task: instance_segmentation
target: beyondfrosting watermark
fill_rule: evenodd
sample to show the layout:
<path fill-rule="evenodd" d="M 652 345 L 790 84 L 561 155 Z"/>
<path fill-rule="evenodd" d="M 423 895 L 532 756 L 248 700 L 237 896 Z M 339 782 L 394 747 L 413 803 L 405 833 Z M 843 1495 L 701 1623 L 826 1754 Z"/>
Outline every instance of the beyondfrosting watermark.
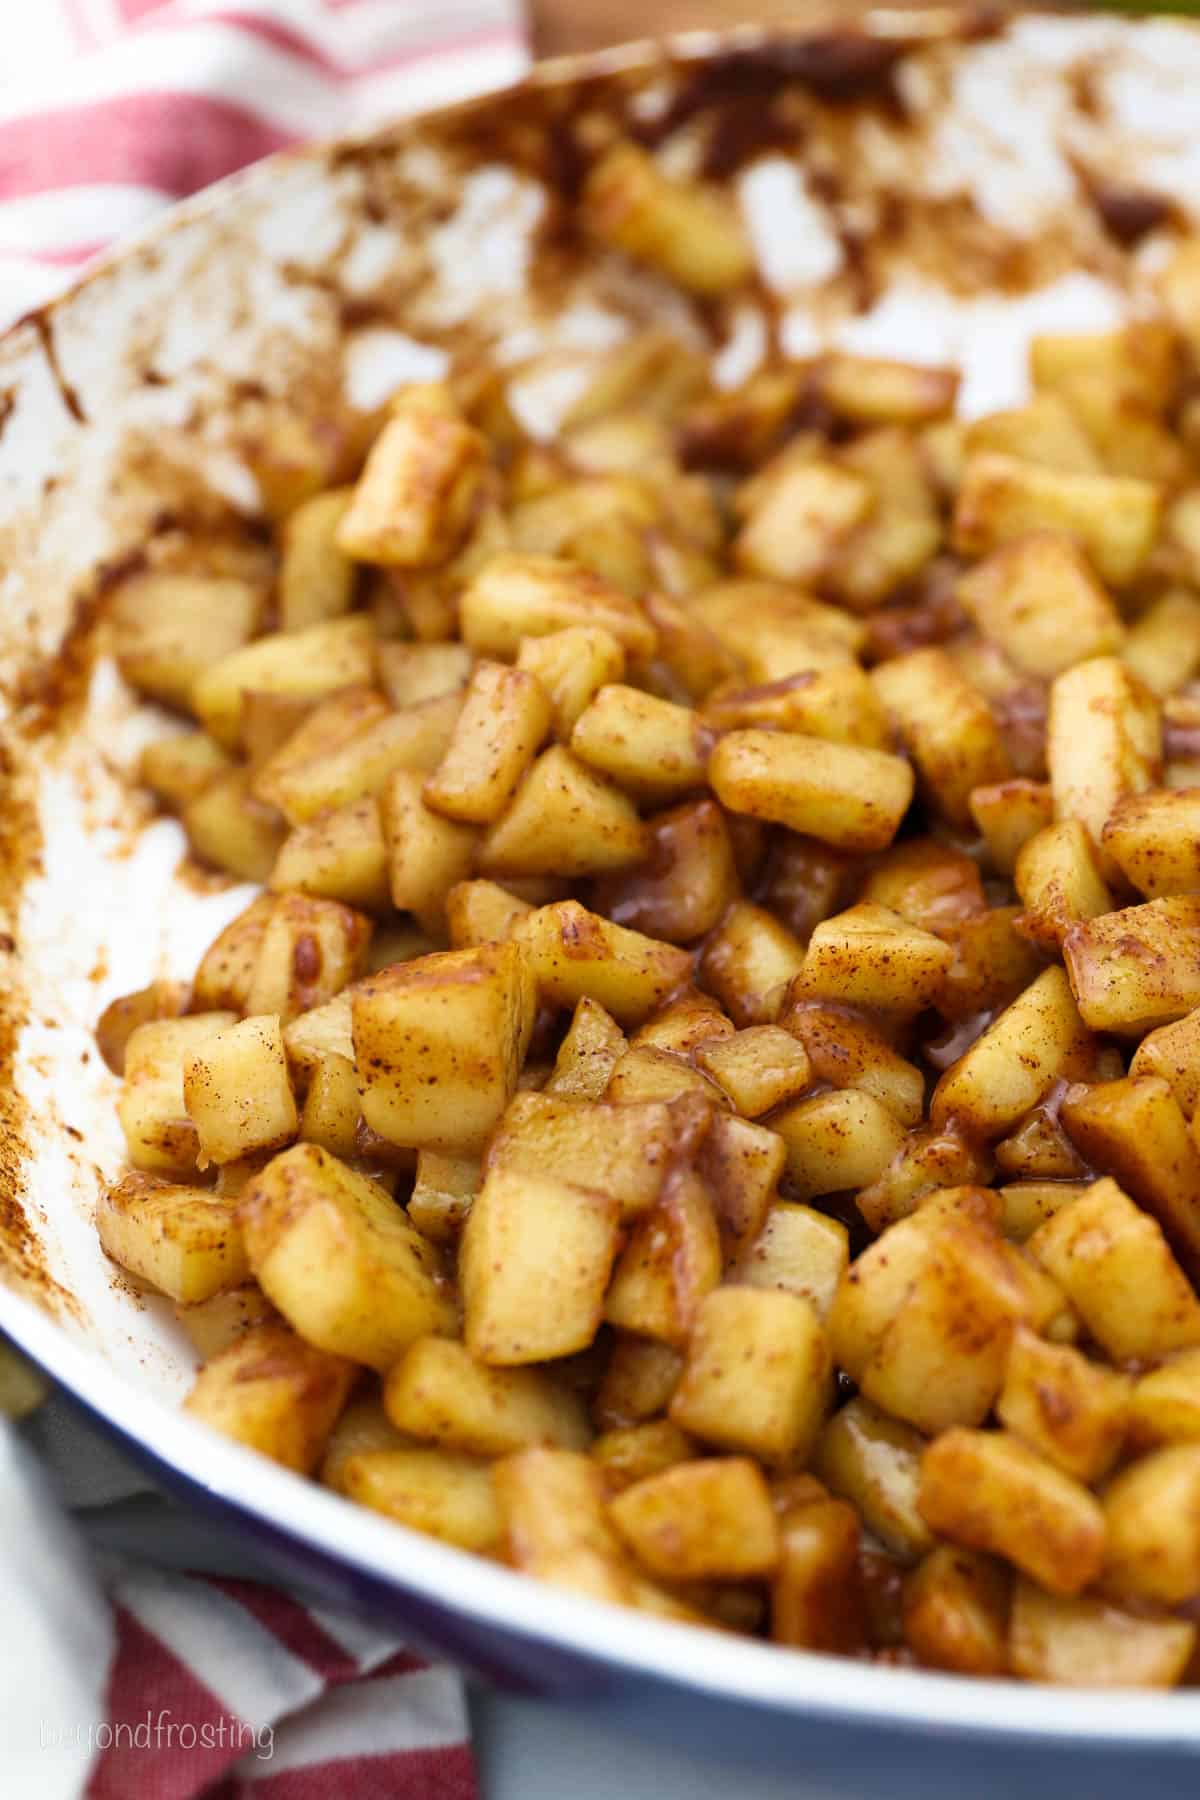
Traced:
<path fill-rule="evenodd" d="M 240 1755 L 252 1752 L 258 1760 L 269 1761 L 274 1753 L 274 1731 L 271 1725 L 256 1728 L 231 1715 L 197 1721 L 176 1718 L 170 1708 L 148 1711 L 140 1721 L 96 1721 L 65 1724 L 39 1719 L 39 1747 L 43 1750 L 83 1747 L 94 1753 L 117 1749 L 162 1752 L 173 1750 L 228 1749 Z"/>

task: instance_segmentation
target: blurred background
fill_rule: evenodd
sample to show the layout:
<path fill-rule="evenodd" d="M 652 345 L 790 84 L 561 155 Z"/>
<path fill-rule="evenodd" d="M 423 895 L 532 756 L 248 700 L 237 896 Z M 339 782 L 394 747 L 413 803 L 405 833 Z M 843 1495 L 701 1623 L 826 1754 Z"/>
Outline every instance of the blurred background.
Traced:
<path fill-rule="evenodd" d="M 539 55 L 560 54 L 678 30 L 725 27 L 740 23 L 807 26 L 847 22 L 869 10 L 914 10 L 914 0 L 878 0 L 874 9 L 864 0 L 649 0 L 565 0 L 530 0 L 529 9 L 533 20 L 535 48 Z M 1009 8 L 990 3 L 985 10 L 995 12 Z M 942 10 L 934 6 L 923 6 L 922 11 Z M 1169 3 L 1153 10 L 1172 10 Z"/>

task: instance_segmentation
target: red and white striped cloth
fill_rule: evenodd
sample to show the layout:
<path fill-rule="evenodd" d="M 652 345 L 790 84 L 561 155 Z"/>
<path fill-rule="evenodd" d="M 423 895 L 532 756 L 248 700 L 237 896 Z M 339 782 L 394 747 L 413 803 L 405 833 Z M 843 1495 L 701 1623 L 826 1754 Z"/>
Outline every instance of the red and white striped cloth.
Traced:
<path fill-rule="evenodd" d="M 0 327 L 51 296 L 94 254 L 168 205 L 271 151 L 308 138 L 329 136 L 502 83 L 520 74 L 528 57 L 519 0 L 142 0 L 10 0 L 0 71 Z M 451 1670 L 421 1664 L 384 1633 L 306 1608 L 282 1593 L 252 1582 L 163 1574 L 143 1566 L 110 1572 L 106 1585 L 115 1625 L 115 1651 L 107 1680 L 107 1718 L 50 1722 L 40 1751 L 52 1753 L 62 1731 L 85 1732 L 94 1755 L 87 1793 L 97 1800 L 409 1800 L 472 1800 L 476 1789 L 461 1682 Z M 17 1555 L 11 1581 L 25 1580 L 31 1619 L 46 1625 L 71 1606 L 50 1588 L 72 1581 L 59 1551 L 38 1593 Z M 0 1743 L 0 1792 L 15 1794 L 14 1771 Z M 31 1501 L 22 1540 L 30 1543 L 38 1506 Z M 102 1615 L 92 1634 L 98 1646 L 108 1635 Z M 75 1569 L 76 1612 L 85 1574 Z"/>
<path fill-rule="evenodd" d="M 520 0 L 225 0 L 8 0 L 0 69 L 0 326 L 47 298 L 89 257 L 169 204 L 265 154 L 308 138 L 325 137 L 500 84 L 519 75 L 528 58 Z"/>
<path fill-rule="evenodd" d="M 372 1628 L 305 1607 L 277 1590 L 239 1579 L 164 1575 L 142 1567 L 117 1578 L 107 1589 L 115 1611 L 117 1648 L 109 1679 L 107 1720 L 95 1733 L 96 1755 L 87 1789 L 88 1800 L 346 1800 L 474 1800 L 477 1790 L 460 1679 L 449 1670 L 426 1664 Z"/>
<path fill-rule="evenodd" d="M 216 1537 L 204 1520 L 169 1511 L 134 1467 L 54 1395 L 16 1431 L 0 1417 L 0 1793 L 15 1800 L 196 1800 L 478 1800 L 461 1675 L 446 1666 L 428 1665 L 408 1651 L 397 1632 L 309 1605 L 257 1580 L 176 1571 L 198 1561 L 206 1568 L 248 1566 L 244 1553 Z"/>

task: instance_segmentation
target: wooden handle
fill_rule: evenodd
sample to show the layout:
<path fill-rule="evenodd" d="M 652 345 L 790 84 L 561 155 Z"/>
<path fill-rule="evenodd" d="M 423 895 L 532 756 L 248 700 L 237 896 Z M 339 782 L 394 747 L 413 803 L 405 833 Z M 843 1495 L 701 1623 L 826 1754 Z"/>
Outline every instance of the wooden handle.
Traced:
<path fill-rule="evenodd" d="M 833 10 L 828 0 L 660 0 L 650 9 L 643 0 L 531 0 L 536 53 L 543 56 L 579 51 L 650 35 L 663 35 L 686 29 L 726 27 L 741 23 L 803 26 L 808 20 L 828 23 Z M 836 10 L 839 22 L 847 23 L 855 14 L 868 10 L 867 0 L 841 0 Z"/>

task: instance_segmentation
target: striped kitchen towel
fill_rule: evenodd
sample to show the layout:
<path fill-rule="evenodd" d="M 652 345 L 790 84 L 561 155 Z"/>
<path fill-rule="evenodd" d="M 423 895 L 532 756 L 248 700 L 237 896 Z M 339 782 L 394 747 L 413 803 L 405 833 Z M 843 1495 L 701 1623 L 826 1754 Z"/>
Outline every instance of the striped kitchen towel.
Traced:
<path fill-rule="evenodd" d="M 358 1800 L 476 1800 L 477 1790 L 461 1682 L 451 1671 L 422 1661 L 370 1626 L 306 1607 L 276 1589 L 239 1579 L 161 1574 L 141 1566 L 118 1575 L 107 1584 L 115 1615 L 117 1647 L 109 1683 L 106 1729 L 99 1733 L 87 1800 Z"/>
<path fill-rule="evenodd" d="M 0 1598 L 6 1626 L 0 1641 L 0 1794 L 21 1800 L 337 1800 L 478 1800 L 461 1677 L 412 1655 L 398 1633 L 310 1604 L 246 1575 L 254 1559 L 202 1519 L 172 1509 L 148 1487 L 144 1476 L 54 1395 L 16 1430 L 0 1416 Z M 206 1569 L 238 1569 L 239 1575 L 178 1572 L 198 1562 Z"/>
<path fill-rule="evenodd" d="M 121 234 L 145 224 L 158 210 L 267 153 L 301 141 L 369 127 L 387 118 L 496 86 L 519 75 L 528 58 L 519 0 L 228 0 L 9 0 L 19 17 L 7 18 L 0 67 L 0 327 L 55 293 L 81 264 Z"/>
<path fill-rule="evenodd" d="M 102 1800 L 471 1800 L 476 1791 L 460 1677 L 409 1655 L 394 1636 L 310 1608 L 256 1582 L 165 1573 L 144 1565 L 92 1566 L 31 1461 L 5 1439 L 0 1458 L 12 1457 L 0 1565 L 9 1643 L 0 1658 L 0 1794 L 88 1795 Z M 134 0 L 12 0 L 0 63 L 0 328 L 55 294 L 91 256 L 172 203 L 274 149 L 376 123 L 514 79 L 528 60 L 519 0 Z M 72 1470 L 68 1506 L 103 1504 L 127 1491 L 104 1452 L 71 1447 L 61 1461 L 43 1444 L 49 1465 Z"/>

